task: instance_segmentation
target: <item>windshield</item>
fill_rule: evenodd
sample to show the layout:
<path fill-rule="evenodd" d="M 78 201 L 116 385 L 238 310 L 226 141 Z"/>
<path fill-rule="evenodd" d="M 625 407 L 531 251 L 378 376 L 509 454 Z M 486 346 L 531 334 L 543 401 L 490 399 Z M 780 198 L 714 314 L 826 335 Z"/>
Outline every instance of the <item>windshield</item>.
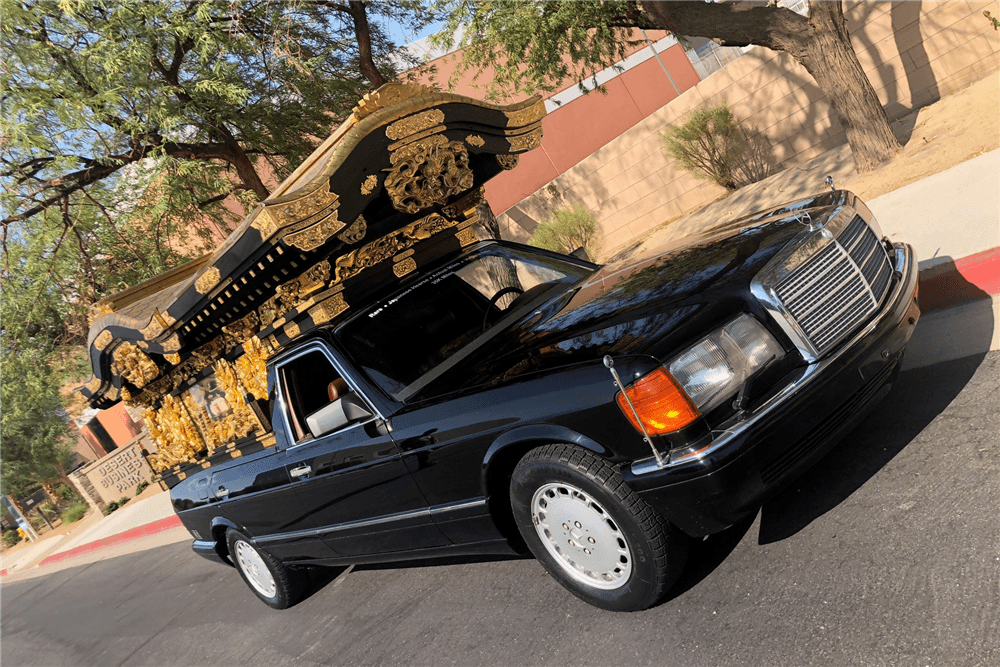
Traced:
<path fill-rule="evenodd" d="M 527 313 L 527 307 L 566 289 L 591 273 L 588 269 L 562 260 L 524 250 L 490 245 L 475 256 L 460 259 L 425 277 L 344 324 L 335 332 L 340 344 L 378 385 L 397 400 L 405 400 L 442 373 L 470 349 L 481 345 L 501 329 L 519 319 L 518 313 Z"/>

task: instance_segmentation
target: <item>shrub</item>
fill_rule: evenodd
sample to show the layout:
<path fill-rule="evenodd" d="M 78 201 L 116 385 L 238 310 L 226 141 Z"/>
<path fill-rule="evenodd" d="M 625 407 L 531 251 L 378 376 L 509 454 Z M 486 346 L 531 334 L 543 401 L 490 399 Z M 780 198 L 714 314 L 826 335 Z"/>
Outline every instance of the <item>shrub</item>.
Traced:
<path fill-rule="evenodd" d="M 103 511 L 105 516 L 109 515 L 113 512 L 125 505 L 131 498 L 123 497 L 116 501 L 113 501 L 106 506 Z"/>
<path fill-rule="evenodd" d="M 597 228 L 597 222 L 595 217 L 580 204 L 576 204 L 572 209 L 558 209 L 553 212 L 549 220 L 538 225 L 529 241 L 529 245 L 557 252 L 570 253 L 580 247 L 584 247 L 592 258 L 596 254 Z"/>
<path fill-rule="evenodd" d="M 727 105 L 722 105 L 694 112 L 683 125 L 668 128 L 662 135 L 667 154 L 674 159 L 687 171 L 699 177 L 708 179 L 732 191 L 767 177 L 772 172 L 773 164 L 769 142 L 750 125 L 740 123 Z"/>
<path fill-rule="evenodd" d="M 74 489 L 64 484 L 58 484 L 55 488 L 55 493 L 64 500 L 75 500 L 80 498 Z"/>
<path fill-rule="evenodd" d="M 69 506 L 62 512 L 61 517 L 63 523 L 72 523 L 82 518 L 86 513 L 88 509 L 87 504 L 81 502 Z"/>
<path fill-rule="evenodd" d="M 145 481 L 141 481 L 137 486 L 135 494 L 137 496 L 139 495 L 149 486 L 149 482 Z"/>
<path fill-rule="evenodd" d="M 2 537 L 2 543 L 4 547 L 10 547 L 18 543 L 21 538 L 16 530 L 11 529 L 3 532 Z"/>

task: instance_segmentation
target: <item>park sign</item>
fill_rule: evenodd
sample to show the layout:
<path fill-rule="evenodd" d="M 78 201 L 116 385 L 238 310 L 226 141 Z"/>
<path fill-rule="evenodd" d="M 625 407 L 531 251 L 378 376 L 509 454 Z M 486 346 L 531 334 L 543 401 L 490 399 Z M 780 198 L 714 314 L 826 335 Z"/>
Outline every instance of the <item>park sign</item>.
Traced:
<path fill-rule="evenodd" d="M 207 467 L 216 457 L 232 458 L 275 443 L 267 416 L 266 362 L 269 356 L 314 328 L 331 326 L 351 315 L 351 306 L 407 281 L 420 267 L 482 239 L 477 213 L 486 181 L 517 164 L 518 155 L 540 145 L 545 104 L 537 97 L 504 107 L 410 83 L 390 83 L 365 96 L 342 125 L 262 203 L 257 206 L 216 252 L 97 302 L 87 343 L 93 374 L 81 391 L 93 407 L 106 408 L 120 401 L 145 408 L 143 418 L 156 450 L 147 459 L 154 470 L 183 479 L 182 467 L 196 462 Z"/>

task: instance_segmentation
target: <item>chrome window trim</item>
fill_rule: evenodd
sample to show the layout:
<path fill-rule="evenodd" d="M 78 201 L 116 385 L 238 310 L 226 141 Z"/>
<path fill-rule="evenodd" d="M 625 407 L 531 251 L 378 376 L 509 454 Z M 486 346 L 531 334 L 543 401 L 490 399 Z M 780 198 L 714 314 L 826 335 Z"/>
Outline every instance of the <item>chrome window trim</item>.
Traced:
<path fill-rule="evenodd" d="M 661 466 L 651 457 L 635 461 L 631 465 L 631 472 L 638 476 L 683 464 L 699 461 L 728 444 L 780 406 L 797 391 L 811 382 L 855 344 L 874 330 L 885 313 L 895 302 L 907 281 L 900 279 L 876 316 L 850 339 L 844 343 L 832 354 L 819 361 L 809 364 L 799 378 L 783 388 L 744 420 L 732 428 L 721 432 L 709 446 L 695 454 L 677 459 L 671 458 L 666 464 Z M 912 251 L 905 246 L 896 246 L 893 270 L 904 276 L 907 276 L 907 266 L 915 261 Z"/>
<path fill-rule="evenodd" d="M 452 512 L 480 506 L 486 507 L 486 498 L 482 497 L 469 501 L 461 501 L 439 505 L 431 507 L 385 515 L 368 519 L 351 521 L 315 529 L 311 529 L 261 536 L 252 540 L 255 544 L 268 543 L 280 540 L 298 539 L 305 537 L 320 537 L 324 535 L 351 529 L 377 525 L 419 517 L 437 517 Z"/>
<path fill-rule="evenodd" d="M 361 426 L 377 419 L 385 419 L 376 406 L 360 391 L 358 382 L 346 372 L 344 368 L 329 351 L 328 344 L 323 341 L 315 340 L 304 344 L 299 348 L 283 357 L 273 365 L 276 393 L 278 400 L 277 408 L 281 408 L 281 415 L 286 434 L 290 437 L 292 433 L 290 425 L 288 412 L 290 405 L 284 396 L 284 389 L 278 377 L 281 368 L 295 360 L 318 350 L 322 353 L 354 392 L 359 396 L 372 411 L 375 416 L 370 420 L 348 425 L 336 431 L 322 435 L 323 438 Z M 310 435 L 300 441 L 290 441 L 287 451 L 318 440 Z"/>

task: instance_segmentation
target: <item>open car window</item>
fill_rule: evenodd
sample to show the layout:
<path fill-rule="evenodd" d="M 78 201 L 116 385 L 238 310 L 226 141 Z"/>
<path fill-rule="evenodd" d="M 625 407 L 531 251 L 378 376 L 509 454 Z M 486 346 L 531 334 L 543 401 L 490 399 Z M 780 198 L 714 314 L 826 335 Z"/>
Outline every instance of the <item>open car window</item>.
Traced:
<path fill-rule="evenodd" d="M 448 360 L 487 336 L 492 328 L 501 323 L 509 323 L 507 316 L 524 309 L 544 295 L 564 290 L 590 274 L 586 268 L 556 258 L 501 246 L 491 246 L 474 256 L 458 260 L 428 275 L 385 300 L 375 304 L 340 327 L 336 333 L 340 344 L 384 391 L 398 400 L 404 400 L 443 368 Z"/>
<path fill-rule="evenodd" d="M 337 371 L 323 352 L 316 350 L 298 356 L 281 365 L 278 371 L 283 393 L 287 400 L 288 419 L 295 442 L 301 442 L 311 437 L 306 424 L 305 418 L 351 391 L 350 387 Z"/>

